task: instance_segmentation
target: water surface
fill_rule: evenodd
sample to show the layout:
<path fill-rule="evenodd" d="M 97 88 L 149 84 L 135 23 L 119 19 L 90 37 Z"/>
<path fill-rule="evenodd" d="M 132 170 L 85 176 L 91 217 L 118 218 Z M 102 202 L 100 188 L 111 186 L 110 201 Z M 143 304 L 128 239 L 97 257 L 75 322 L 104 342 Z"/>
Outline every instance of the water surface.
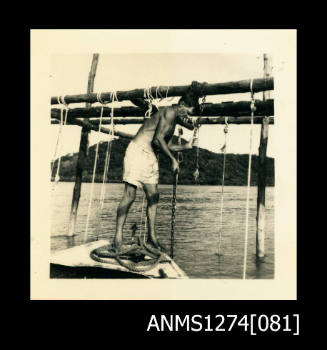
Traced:
<path fill-rule="evenodd" d="M 219 241 L 221 186 L 187 186 L 179 185 L 177 191 L 176 225 L 175 230 L 174 261 L 192 278 L 242 278 L 243 268 L 245 226 L 246 187 L 228 186 L 224 188 L 224 204 L 222 230 L 220 245 L 221 256 L 217 256 Z M 62 182 L 53 186 L 52 197 L 51 252 L 82 244 L 85 231 L 91 184 L 83 182 L 78 212 L 76 232 L 77 236 L 73 240 L 66 237 L 74 183 L 70 182 Z M 270 187 L 266 188 L 266 222 L 265 245 L 266 257 L 264 263 L 257 263 L 255 256 L 256 207 L 257 188 L 251 186 L 250 193 L 249 226 L 247 264 L 247 278 L 274 278 L 274 188 Z M 106 192 L 103 210 L 99 211 L 99 200 L 102 183 L 95 183 L 94 192 L 88 228 L 88 240 L 103 239 L 112 240 L 115 227 L 116 209 L 123 192 L 124 184 L 106 184 Z M 156 227 L 159 240 L 169 248 L 170 244 L 171 210 L 172 185 L 159 185 L 160 201 L 158 206 Z M 138 227 L 138 233 L 144 234 L 144 217 L 140 226 L 143 196 L 143 191 L 138 190 L 136 199 L 131 209 L 125 225 L 124 234 L 128 240 L 131 236 L 131 227 L 135 222 Z"/>

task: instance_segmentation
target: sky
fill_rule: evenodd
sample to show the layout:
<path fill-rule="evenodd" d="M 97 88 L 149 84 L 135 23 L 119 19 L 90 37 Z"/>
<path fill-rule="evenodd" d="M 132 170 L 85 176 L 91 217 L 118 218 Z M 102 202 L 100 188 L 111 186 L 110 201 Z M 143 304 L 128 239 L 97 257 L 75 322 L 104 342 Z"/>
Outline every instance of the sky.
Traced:
<path fill-rule="evenodd" d="M 194 80 L 201 82 L 216 83 L 263 77 L 263 55 L 247 54 L 215 54 L 185 54 L 171 53 L 137 54 L 100 54 L 94 85 L 94 92 L 105 92 L 117 90 L 127 90 L 162 85 L 168 86 L 179 85 L 189 85 Z M 57 54 L 51 56 L 50 73 L 50 90 L 51 96 L 78 94 L 86 92 L 88 76 L 92 59 L 92 54 Z M 250 125 L 230 125 L 227 142 L 227 153 L 249 154 L 250 136 Z M 223 125 L 203 125 L 200 129 L 200 135 L 199 146 L 218 153 L 224 142 Z M 62 155 L 78 151 L 81 131 L 80 126 L 64 126 L 60 139 L 58 154 Z M 207 96 L 206 101 L 216 103 L 231 101 L 250 101 L 250 93 L 225 95 Z M 274 142 L 274 126 L 270 124 L 267 154 L 271 157 L 275 157 Z M 253 131 L 253 154 L 258 154 L 261 125 L 255 125 Z M 51 124 L 50 143 L 54 155 L 58 134 L 59 126 Z M 92 131 L 89 138 L 90 146 L 95 143 L 107 139 L 107 135 Z M 116 129 L 134 134 L 141 125 L 118 125 Z M 171 101 L 162 100 L 158 106 L 164 106 L 178 102 L 178 96 Z M 183 128 L 185 140 L 190 138 L 193 132 Z M 115 103 L 115 107 L 133 105 L 127 101 Z M 84 104 L 71 104 L 71 108 L 86 106 Z M 262 100 L 262 93 L 257 93 L 254 98 Z M 274 75 L 272 56 L 270 58 L 272 65 L 272 75 Z M 273 99 L 273 91 L 269 95 Z"/>

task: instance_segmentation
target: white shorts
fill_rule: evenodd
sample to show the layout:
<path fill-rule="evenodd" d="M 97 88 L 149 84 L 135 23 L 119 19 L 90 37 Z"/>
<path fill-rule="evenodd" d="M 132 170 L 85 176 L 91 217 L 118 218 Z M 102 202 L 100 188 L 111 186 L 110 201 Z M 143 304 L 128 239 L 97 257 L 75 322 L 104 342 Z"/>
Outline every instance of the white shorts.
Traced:
<path fill-rule="evenodd" d="M 159 167 L 157 158 L 152 149 L 147 148 L 132 141 L 131 141 L 127 147 L 124 159 L 123 170 L 123 181 L 129 183 L 138 187 L 138 188 L 142 188 L 143 184 L 158 184 L 159 178 Z"/>

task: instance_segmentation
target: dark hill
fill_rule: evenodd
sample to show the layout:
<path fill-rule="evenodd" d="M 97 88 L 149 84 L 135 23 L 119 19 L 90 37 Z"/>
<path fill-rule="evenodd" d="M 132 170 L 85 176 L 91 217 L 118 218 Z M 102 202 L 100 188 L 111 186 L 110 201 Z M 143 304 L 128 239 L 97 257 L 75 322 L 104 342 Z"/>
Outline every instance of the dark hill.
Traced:
<path fill-rule="evenodd" d="M 223 154 L 219 154 L 200 148 L 199 153 L 199 167 L 200 175 L 198 183 L 204 185 L 214 185 L 221 184 L 222 178 Z M 226 161 L 225 184 L 237 186 L 247 185 L 248 154 L 227 154 Z M 112 146 L 109 172 L 108 177 L 108 182 L 121 182 L 122 176 L 122 167 L 124 154 L 129 141 L 125 139 L 119 139 L 113 142 Z M 196 162 L 195 149 L 183 151 L 183 161 L 180 166 L 179 184 L 195 184 L 193 176 Z M 61 163 L 60 176 L 62 181 L 74 181 L 77 158 L 77 152 L 72 155 L 66 155 L 61 158 Z M 160 154 L 159 158 L 160 172 L 160 184 L 171 184 L 173 179 L 170 167 L 170 161 L 164 154 Z M 97 166 L 96 182 L 102 182 L 105 158 L 105 154 L 107 147 L 107 143 L 101 142 L 99 146 L 99 158 Z M 92 176 L 96 145 L 93 145 L 88 152 L 88 163 L 84 171 L 83 182 L 89 182 L 92 180 Z M 274 186 L 274 158 L 267 158 L 267 186 Z M 252 168 L 251 185 L 257 185 L 257 176 L 258 156 L 252 156 Z M 53 175 L 57 166 L 57 159 L 54 165 Z M 181 143 L 185 143 L 184 139 Z"/>

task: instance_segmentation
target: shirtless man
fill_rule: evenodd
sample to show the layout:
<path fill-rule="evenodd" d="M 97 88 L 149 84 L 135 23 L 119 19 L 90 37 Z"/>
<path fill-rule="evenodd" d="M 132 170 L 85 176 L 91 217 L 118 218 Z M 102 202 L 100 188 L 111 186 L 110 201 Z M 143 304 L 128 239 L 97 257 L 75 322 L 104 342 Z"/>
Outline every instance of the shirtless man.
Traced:
<path fill-rule="evenodd" d="M 143 188 L 147 199 L 148 242 L 157 248 L 161 248 L 157 239 L 155 232 L 155 224 L 157 207 L 159 199 L 158 185 L 159 175 L 159 168 L 156 154 L 159 150 L 171 159 L 171 168 L 174 174 L 179 171 L 179 165 L 171 151 L 182 151 L 193 148 L 193 137 L 184 145 L 176 145 L 172 144 L 172 139 L 177 122 L 182 125 L 186 122 L 194 122 L 187 116 L 199 111 L 198 97 L 191 92 L 187 93 L 179 100 L 178 105 L 161 109 L 152 115 L 150 119 L 146 119 L 144 123 L 128 146 L 126 150 L 124 161 L 123 181 L 125 185 L 124 193 L 117 210 L 116 229 L 114 242 L 114 246 L 119 249 L 123 241 L 123 227 L 129 210 L 136 197 L 136 192 L 137 188 Z"/>

